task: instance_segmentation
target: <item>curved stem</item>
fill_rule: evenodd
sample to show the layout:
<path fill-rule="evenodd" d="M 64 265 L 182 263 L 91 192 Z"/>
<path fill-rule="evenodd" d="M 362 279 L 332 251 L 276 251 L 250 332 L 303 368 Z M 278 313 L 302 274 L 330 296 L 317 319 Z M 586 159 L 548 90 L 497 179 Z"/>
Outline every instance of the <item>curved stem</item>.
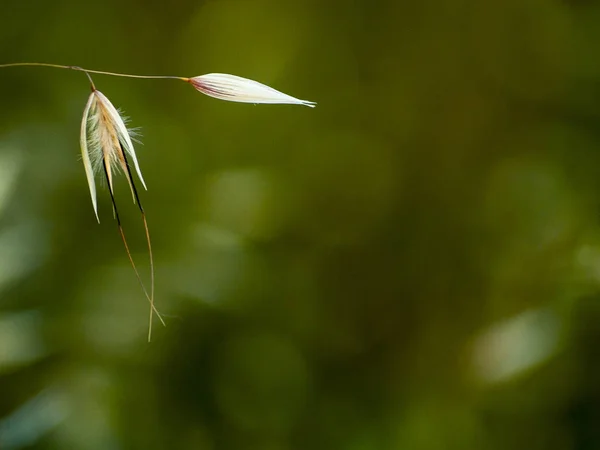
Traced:
<path fill-rule="evenodd" d="M 47 67 L 65 69 L 80 71 L 87 73 L 130 78 L 145 79 L 175 79 L 184 81 L 188 81 L 190 78 L 175 76 L 151 75 L 140 75 L 119 73 L 86 69 L 76 66 L 64 65 L 45 63 L 9 63 L 7 64 L 0 64 L 0 68 L 24 66 L 32 66 Z"/>
<path fill-rule="evenodd" d="M 94 83 L 89 73 L 88 72 L 84 72 L 88 79 L 91 85 L 91 88 L 92 92 L 97 90 Z"/>

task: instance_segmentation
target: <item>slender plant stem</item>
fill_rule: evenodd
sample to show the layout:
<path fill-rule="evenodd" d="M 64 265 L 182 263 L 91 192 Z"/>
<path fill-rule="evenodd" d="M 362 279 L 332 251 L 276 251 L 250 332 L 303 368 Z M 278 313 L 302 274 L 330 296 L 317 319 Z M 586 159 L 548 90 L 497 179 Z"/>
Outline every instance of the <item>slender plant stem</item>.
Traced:
<path fill-rule="evenodd" d="M 0 68 L 24 66 L 37 66 L 55 68 L 72 70 L 103 75 L 131 78 L 142 79 L 174 79 L 188 82 L 190 78 L 174 76 L 152 75 L 141 75 L 118 73 L 86 69 L 76 66 L 63 65 L 46 63 L 11 63 L 7 64 L 0 64 Z"/>

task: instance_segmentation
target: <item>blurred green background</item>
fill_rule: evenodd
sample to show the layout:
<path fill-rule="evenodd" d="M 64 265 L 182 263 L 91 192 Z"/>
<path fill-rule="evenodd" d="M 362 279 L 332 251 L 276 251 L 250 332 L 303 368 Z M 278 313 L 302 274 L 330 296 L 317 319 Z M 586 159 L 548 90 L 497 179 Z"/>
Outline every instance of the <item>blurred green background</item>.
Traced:
<path fill-rule="evenodd" d="M 3 0 L 0 6 L 0 62 L 41 61 L 130 73 L 193 76 L 219 71 L 256 79 L 299 98 L 317 101 L 317 108 L 226 103 L 201 95 L 183 83 L 167 80 L 136 80 L 94 76 L 96 85 L 141 128 L 144 144 L 136 149 L 149 191 L 141 193 L 154 243 L 158 308 L 166 315 L 167 328 L 156 325 L 152 344 L 146 342 L 148 305 L 131 270 L 114 222 L 107 189 L 99 189 L 100 226 L 96 223 L 79 154 L 79 124 L 90 87 L 82 73 L 43 68 L 0 68 L 0 449 L 409 450 L 476 449 L 600 450 L 600 2 L 591 0 L 352 0 L 211 0 L 145 1 Z M 145 280 L 149 280 L 147 253 L 139 214 L 121 176 L 116 197 L 132 251 Z"/>

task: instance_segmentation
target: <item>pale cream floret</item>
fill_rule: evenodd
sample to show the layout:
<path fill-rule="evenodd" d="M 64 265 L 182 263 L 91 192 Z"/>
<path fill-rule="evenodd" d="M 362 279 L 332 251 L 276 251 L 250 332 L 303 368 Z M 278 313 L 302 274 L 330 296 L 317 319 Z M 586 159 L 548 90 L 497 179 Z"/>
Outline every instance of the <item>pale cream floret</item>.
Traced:
<path fill-rule="evenodd" d="M 134 202 L 136 201 L 135 190 L 127 165 L 127 158 L 123 150 L 131 157 L 133 164 L 143 186 L 147 189 L 138 162 L 131 137 L 131 132 L 127 128 L 124 120 L 112 103 L 99 90 L 93 90 L 85 107 L 81 127 L 80 141 L 82 157 L 95 213 L 98 221 L 97 198 L 94 176 L 97 171 L 106 170 L 109 186 L 112 192 L 112 180 L 113 170 L 122 169 L 127 179 L 131 189 Z"/>
<path fill-rule="evenodd" d="M 192 78 L 188 80 L 197 90 L 209 96 L 223 100 L 246 103 L 263 104 L 296 104 L 311 107 L 315 107 L 316 103 L 295 98 L 256 81 L 229 74 L 212 73 Z"/>

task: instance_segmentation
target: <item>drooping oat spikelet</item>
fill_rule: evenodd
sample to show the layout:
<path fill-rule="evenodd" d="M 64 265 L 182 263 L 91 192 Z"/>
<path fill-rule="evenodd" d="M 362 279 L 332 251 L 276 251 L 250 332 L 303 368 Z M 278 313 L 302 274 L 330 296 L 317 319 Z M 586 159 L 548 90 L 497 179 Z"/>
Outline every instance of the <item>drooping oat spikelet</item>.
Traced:
<path fill-rule="evenodd" d="M 209 96 L 223 100 L 246 103 L 263 104 L 295 104 L 304 105 L 310 107 L 315 107 L 316 103 L 309 101 L 301 100 L 283 93 L 256 81 L 229 74 L 212 73 L 188 79 L 188 82 L 199 91 Z"/>
<path fill-rule="evenodd" d="M 82 157 L 95 213 L 99 222 L 97 206 L 96 190 L 94 177 L 96 173 L 103 172 L 107 182 L 113 208 L 113 212 L 130 262 L 143 290 L 151 305 L 149 324 L 149 341 L 151 337 L 153 312 L 155 312 L 164 325 L 164 321 L 154 306 L 154 270 L 151 243 L 145 213 L 141 204 L 129 164 L 128 157 L 132 159 L 136 172 L 145 189 L 146 188 L 135 152 L 130 133 L 118 111 L 106 97 L 92 85 L 92 92 L 85 107 L 81 127 L 81 135 L 80 140 Z M 148 295 L 131 255 L 123 230 L 118 212 L 114 194 L 113 181 L 113 174 L 121 169 L 128 182 L 134 202 L 139 206 L 145 229 L 150 261 L 151 277 L 151 293 Z"/>
<path fill-rule="evenodd" d="M 137 174 L 143 186 L 147 189 L 138 163 L 130 133 L 118 111 L 107 98 L 99 91 L 94 89 L 90 96 L 84 112 L 81 131 L 81 146 L 83 159 L 95 213 L 98 218 L 94 173 L 104 168 L 106 171 L 110 190 L 113 191 L 113 169 L 122 169 L 129 183 L 134 202 L 139 201 L 128 164 L 127 155 L 131 157 Z"/>

